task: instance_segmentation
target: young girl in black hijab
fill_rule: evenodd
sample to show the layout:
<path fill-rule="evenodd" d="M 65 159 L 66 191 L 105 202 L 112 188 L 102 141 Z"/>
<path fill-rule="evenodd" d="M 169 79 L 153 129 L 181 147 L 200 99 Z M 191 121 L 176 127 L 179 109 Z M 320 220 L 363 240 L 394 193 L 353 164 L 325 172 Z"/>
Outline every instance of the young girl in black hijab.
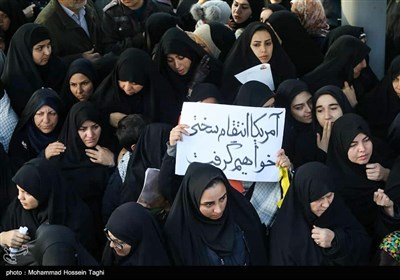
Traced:
<path fill-rule="evenodd" d="M 52 54 L 51 39 L 47 29 L 39 24 L 32 23 L 28 23 L 21 26 L 16 32 L 12 38 L 8 52 L 6 61 L 1 79 L 10 98 L 12 106 L 16 113 L 20 116 L 26 104 L 33 92 L 42 87 L 47 87 L 51 88 L 57 92 L 61 89 L 62 83 L 66 72 L 66 68 L 59 58 Z"/>
<path fill-rule="evenodd" d="M 249 23 L 245 30 L 232 47 L 224 63 L 223 75 L 221 83 L 221 89 L 224 100 L 227 104 L 232 104 L 241 85 L 240 81 L 236 79 L 235 75 L 254 66 L 264 63 L 270 64 L 274 86 L 273 91 L 277 89 L 280 83 L 287 79 L 293 78 L 297 78 L 295 67 L 281 45 L 275 33 L 270 26 L 260 22 Z"/>
<path fill-rule="evenodd" d="M 276 91 L 276 98 L 275 107 L 286 109 L 285 122 L 285 126 L 282 147 L 293 162 L 295 169 L 303 163 L 298 152 L 304 149 L 308 149 L 309 145 L 316 139 L 308 133 L 312 130 L 312 123 L 311 104 L 312 96 L 307 85 L 302 81 L 295 79 L 287 79 L 281 83 Z M 308 135 L 300 141 L 299 138 Z"/>
<path fill-rule="evenodd" d="M 375 253 L 377 246 L 384 236 L 391 231 L 387 229 L 400 226 L 399 202 L 398 198 L 388 194 L 385 185 L 390 171 L 385 149 L 381 148 L 375 138 L 372 138 L 369 128 L 365 120 L 358 115 L 352 113 L 348 113 L 336 120 L 333 126 L 332 132 L 328 147 L 327 164 L 334 173 L 338 186 L 340 186 L 337 191 L 343 198 L 345 202 L 354 215 L 365 228 L 370 235 L 373 241 L 373 253 Z"/>
<path fill-rule="evenodd" d="M 171 256 L 175 265 L 233 265 L 237 266 L 246 265 L 266 265 L 267 261 L 260 220 L 257 213 L 251 204 L 243 195 L 232 188 L 223 172 L 216 167 L 203 163 L 193 162 L 189 166 L 168 216 L 164 229 Z"/>
<path fill-rule="evenodd" d="M 332 126 L 336 120 L 344 114 L 354 112 L 347 98 L 343 92 L 339 87 L 333 85 L 329 85 L 321 88 L 315 92 L 312 98 L 312 130 L 309 131 L 299 136 L 298 143 L 304 143 L 304 148 L 296 149 L 296 157 L 298 160 L 300 165 L 307 162 L 313 161 L 317 161 L 325 163 L 327 154 L 329 141 L 331 134 Z"/>
<path fill-rule="evenodd" d="M 40 225 L 45 223 L 52 224 L 65 225 L 73 231 L 75 235 L 87 248 L 91 248 L 93 235 L 92 218 L 88 208 L 75 194 L 67 184 L 59 171 L 53 164 L 46 160 L 37 158 L 25 163 L 18 171 L 12 179 L 18 190 L 18 195 L 9 206 L 1 222 L 1 240 L 2 246 L 19 248 L 24 245 L 28 253 L 35 244 L 35 239 L 36 231 Z M 31 254 L 25 255 L 17 255 L 15 261 L 17 265 L 26 265 L 33 262 Z M 20 226 L 26 226 L 28 230 L 27 234 L 23 234 L 18 231 Z"/>

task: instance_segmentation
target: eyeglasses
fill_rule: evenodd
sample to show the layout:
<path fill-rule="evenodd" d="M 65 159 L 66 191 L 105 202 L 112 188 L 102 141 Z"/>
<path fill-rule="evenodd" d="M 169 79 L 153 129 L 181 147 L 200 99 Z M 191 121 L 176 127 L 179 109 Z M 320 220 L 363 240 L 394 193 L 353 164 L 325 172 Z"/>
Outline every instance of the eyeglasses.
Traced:
<path fill-rule="evenodd" d="M 111 238 L 108 233 L 108 229 L 106 228 L 104 228 L 104 232 L 106 237 L 108 241 L 113 242 L 116 248 L 120 250 L 122 250 L 125 243 L 120 241 L 117 241 Z"/>

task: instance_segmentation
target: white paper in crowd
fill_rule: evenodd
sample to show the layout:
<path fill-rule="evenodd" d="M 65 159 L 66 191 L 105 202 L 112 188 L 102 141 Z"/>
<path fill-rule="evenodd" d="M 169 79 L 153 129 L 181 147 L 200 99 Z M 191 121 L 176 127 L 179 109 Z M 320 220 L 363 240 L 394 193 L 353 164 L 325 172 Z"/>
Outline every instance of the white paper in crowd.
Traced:
<path fill-rule="evenodd" d="M 188 166 L 192 162 L 198 162 L 209 163 L 221 169 L 229 179 L 252 181 L 277 182 L 279 177 L 279 170 L 276 166 L 276 155 L 282 144 L 284 128 L 285 108 L 268 108 L 189 102 L 184 102 L 182 109 L 180 123 L 189 125 L 189 136 L 183 135 L 182 141 L 178 141 L 176 159 L 175 174 L 184 175 Z"/>
<path fill-rule="evenodd" d="M 262 64 L 257 65 L 239 73 L 234 76 L 243 84 L 249 81 L 257 81 L 261 82 L 265 84 L 273 91 L 275 90 L 270 64 L 266 63 L 262 63 Z"/>

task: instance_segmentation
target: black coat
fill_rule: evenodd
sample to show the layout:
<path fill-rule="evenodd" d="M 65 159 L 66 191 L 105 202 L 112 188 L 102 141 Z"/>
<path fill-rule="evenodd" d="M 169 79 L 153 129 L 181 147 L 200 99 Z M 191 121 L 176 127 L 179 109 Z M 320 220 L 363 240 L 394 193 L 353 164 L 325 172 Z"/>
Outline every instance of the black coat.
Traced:
<path fill-rule="evenodd" d="M 126 49 L 130 47 L 140 48 L 144 48 L 144 38 L 143 34 L 145 30 L 146 19 L 152 14 L 158 12 L 168 12 L 172 13 L 172 10 L 165 5 L 159 4 L 152 0 L 145 0 L 143 6 L 137 10 L 132 10 L 124 5 L 118 0 L 113 0 L 104 7 L 104 15 L 102 21 L 102 29 L 103 35 L 102 40 L 105 52 L 113 51 L 114 53 L 118 55 Z M 140 17 L 138 15 L 140 10 Z"/>

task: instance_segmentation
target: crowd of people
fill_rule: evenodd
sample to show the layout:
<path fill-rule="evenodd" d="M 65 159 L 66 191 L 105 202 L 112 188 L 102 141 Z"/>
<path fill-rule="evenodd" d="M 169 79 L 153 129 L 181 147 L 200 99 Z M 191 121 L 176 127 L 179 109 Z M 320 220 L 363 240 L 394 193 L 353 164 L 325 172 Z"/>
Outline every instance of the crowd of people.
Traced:
<path fill-rule="evenodd" d="M 363 27 L 340 24 L 340 1 L 318 0 L 187 0 L 183 1 L 141 0 L 50 0 L 44 1 L 0 0 L 0 244 L 4 250 L 2 264 L 8 266 L 96 266 L 353 266 L 400 265 L 400 53 L 398 36 L 400 5 L 397 1 L 388 0 L 387 49 L 385 77 L 378 78 L 369 64 L 370 49 Z M 185 102 L 222 104 L 236 106 L 285 109 L 282 145 L 270 159 L 279 173 L 279 179 L 273 181 L 233 180 L 218 167 L 206 162 L 191 162 L 183 176 L 175 173 L 178 143 L 190 136 L 190 124 L 181 122 L 181 110 Z M 236 75 L 261 64 L 269 66 L 270 76 L 242 81 Z"/>

